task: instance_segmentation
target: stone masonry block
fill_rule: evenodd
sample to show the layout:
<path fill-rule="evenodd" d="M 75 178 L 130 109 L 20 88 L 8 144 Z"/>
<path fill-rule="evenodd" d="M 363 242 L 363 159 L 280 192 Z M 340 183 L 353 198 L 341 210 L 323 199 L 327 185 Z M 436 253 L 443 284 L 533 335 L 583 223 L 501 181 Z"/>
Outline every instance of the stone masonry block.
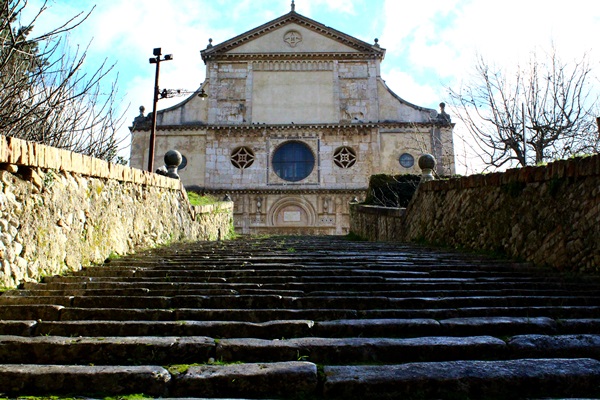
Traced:
<path fill-rule="evenodd" d="M 11 164 L 17 164 L 20 156 L 20 150 L 21 152 L 20 144 L 20 140 L 12 137 L 8 137 L 7 140 L 8 153 L 7 162 Z"/>
<path fill-rule="evenodd" d="M 56 160 L 59 170 L 66 171 L 77 172 L 77 167 L 80 163 L 80 159 L 76 157 L 81 157 L 81 155 L 63 150 L 57 148 L 56 152 L 56 156 L 57 156 Z"/>
<path fill-rule="evenodd" d="M 60 164 L 59 151 L 57 148 L 46 146 L 45 149 L 45 164 L 46 168 L 57 170 L 60 168 Z"/>
<path fill-rule="evenodd" d="M 132 182 L 133 180 L 133 174 L 134 168 L 124 167 L 122 171 L 123 172 L 122 179 L 123 182 Z"/>
<path fill-rule="evenodd" d="M 120 181 L 124 180 L 123 179 L 123 168 L 125 167 L 119 164 L 109 163 L 108 167 L 109 171 L 109 179 L 114 179 Z"/>
<path fill-rule="evenodd" d="M 34 166 L 38 166 L 37 154 L 37 144 L 36 144 L 32 142 L 27 142 L 25 143 L 26 149 L 22 161 L 24 165 Z"/>
<path fill-rule="evenodd" d="M 8 146 L 7 141 L 5 136 L 0 136 L 0 162 L 4 163 L 7 162 L 8 154 Z"/>
<path fill-rule="evenodd" d="M 92 159 L 94 158 L 84 155 L 82 157 L 84 172 L 81 173 L 85 175 L 91 176 L 93 175 L 92 166 Z"/>
<path fill-rule="evenodd" d="M 91 175 L 97 177 L 105 178 L 109 178 L 110 174 L 109 173 L 109 164 L 107 161 L 96 158 L 91 158 L 92 164 Z"/>
<path fill-rule="evenodd" d="M 73 172 L 83 174 L 83 155 L 76 153 L 70 153 L 70 170 Z M 61 151 L 60 150 L 61 159 L 66 159 L 67 158 L 65 152 Z M 62 168 L 66 168 L 65 164 L 61 164 Z"/>
<path fill-rule="evenodd" d="M 46 154 L 48 147 L 49 146 L 38 146 L 36 153 L 37 165 L 38 167 L 43 168 L 47 168 Z"/>

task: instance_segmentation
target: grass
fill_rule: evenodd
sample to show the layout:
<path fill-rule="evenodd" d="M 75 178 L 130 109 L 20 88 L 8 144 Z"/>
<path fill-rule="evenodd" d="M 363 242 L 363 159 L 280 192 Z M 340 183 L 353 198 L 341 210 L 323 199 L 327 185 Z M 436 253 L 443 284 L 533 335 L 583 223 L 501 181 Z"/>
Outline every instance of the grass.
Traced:
<path fill-rule="evenodd" d="M 245 364 L 241 361 L 233 362 L 227 362 L 220 360 L 214 360 L 210 359 L 209 362 L 205 363 L 180 364 L 176 364 L 170 365 L 165 367 L 171 375 L 177 375 L 184 374 L 192 367 L 211 365 L 218 366 L 234 365 L 239 364 Z"/>
<path fill-rule="evenodd" d="M 187 192 L 188 198 L 192 206 L 199 206 L 213 204 L 219 202 L 219 199 L 212 195 L 202 195 L 195 192 Z"/>

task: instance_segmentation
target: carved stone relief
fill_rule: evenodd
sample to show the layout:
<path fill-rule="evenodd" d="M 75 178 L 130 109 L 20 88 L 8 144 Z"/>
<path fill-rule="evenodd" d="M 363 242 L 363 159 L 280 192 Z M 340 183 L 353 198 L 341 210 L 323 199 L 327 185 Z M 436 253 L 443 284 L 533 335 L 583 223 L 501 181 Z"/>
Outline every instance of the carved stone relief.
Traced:
<path fill-rule="evenodd" d="M 290 30 L 285 33 L 283 39 L 285 43 L 289 46 L 293 48 L 297 46 L 301 41 L 302 43 L 302 36 L 298 31 L 294 30 Z"/>

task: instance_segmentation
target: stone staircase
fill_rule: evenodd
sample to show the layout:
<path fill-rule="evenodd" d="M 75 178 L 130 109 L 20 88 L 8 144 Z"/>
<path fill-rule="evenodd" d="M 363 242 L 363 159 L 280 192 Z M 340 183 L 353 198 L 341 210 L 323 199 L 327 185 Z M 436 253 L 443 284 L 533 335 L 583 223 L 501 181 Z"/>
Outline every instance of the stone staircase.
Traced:
<path fill-rule="evenodd" d="M 150 397 L 193 398 L 338 399 L 531 398 L 600 397 L 600 279 L 580 279 L 539 271 L 525 264 L 395 243 L 350 242 L 340 237 L 269 237 L 177 245 L 123 258 L 67 276 L 46 277 L 41 284 L 28 284 L 0 295 L 0 394 L 4 396 L 46 395 L 100 397 L 142 393 Z"/>

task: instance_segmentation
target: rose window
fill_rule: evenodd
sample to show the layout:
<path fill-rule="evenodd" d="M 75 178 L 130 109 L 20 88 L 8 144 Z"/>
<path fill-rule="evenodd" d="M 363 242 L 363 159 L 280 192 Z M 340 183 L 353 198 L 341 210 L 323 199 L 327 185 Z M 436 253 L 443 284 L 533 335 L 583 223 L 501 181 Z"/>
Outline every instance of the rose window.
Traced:
<path fill-rule="evenodd" d="M 255 156 L 251 149 L 247 147 L 239 147 L 234 150 L 231 155 L 231 161 L 234 166 L 239 169 L 244 169 L 249 167 L 254 163 Z"/>
<path fill-rule="evenodd" d="M 350 147 L 344 146 L 337 149 L 334 153 L 334 161 L 337 166 L 341 168 L 350 168 L 355 164 L 356 160 L 356 152 Z"/>
<path fill-rule="evenodd" d="M 277 148 L 273 156 L 272 162 L 273 170 L 281 179 L 292 182 L 298 182 L 308 177 L 314 169 L 315 159 L 311 150 L 306 144 L 301 142 L 291 141 L 284 144 Z"/>

